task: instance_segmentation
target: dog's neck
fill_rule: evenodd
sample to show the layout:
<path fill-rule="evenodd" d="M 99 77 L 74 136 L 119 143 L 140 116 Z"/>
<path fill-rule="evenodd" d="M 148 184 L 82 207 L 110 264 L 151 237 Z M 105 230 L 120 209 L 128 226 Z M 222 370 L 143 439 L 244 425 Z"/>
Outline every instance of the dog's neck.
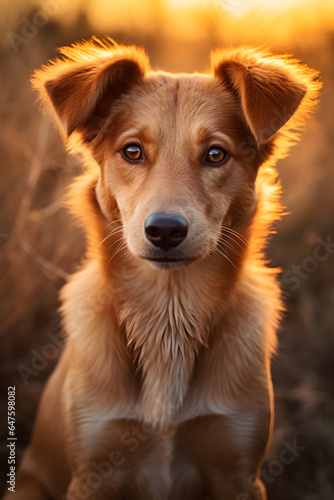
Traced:
<path fill-rule="evenodd" d="M 121 277 L 117 280 L 120 303 L 118 314 L 120 324 L 124 326 L 128 345 L 133 353 L 133 361 L 142 374 L 141 407 L 144 418 L 159 424 L 167 423 L 181 408 L 193 369 L 198 350 L 208 342 L 208 325 L 213 325 L 215 321 L 223 312 L 231 282 L 215 269 L 200 262 L 179 270 L 161 270 L 157 271 L 148 269 L 146 264 L 140 267 L 123 270 Z M 220 262 L 220 272 L 224 273 Z M 231 264 L 226 261 L 226 268 Z"/>

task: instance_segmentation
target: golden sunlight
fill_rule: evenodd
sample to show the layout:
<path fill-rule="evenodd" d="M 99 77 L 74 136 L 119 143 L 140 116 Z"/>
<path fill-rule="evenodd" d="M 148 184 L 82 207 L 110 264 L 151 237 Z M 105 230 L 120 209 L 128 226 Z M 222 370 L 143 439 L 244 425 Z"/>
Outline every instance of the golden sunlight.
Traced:
<path fill-rule="evenodd" d="M 139 5 L 135 0 L 128 0 L 121 2 L 106 0 L 86 0 L 86 14 L 92 24 L 98 27 L 101 32 L 108 34 L 112 31 L 126 30 L 130 33 L 147 32 L 145 33 L 167 32 L 178 38 L 199 40 L 204 37 L 213 35 L 209 25 L 213 28 L 230 43 L 259 43 L 284 42 L 301 33 L 307 35 L 304 42 L 311 43 L 312 32 L 320 28 L 329 29 L 333 28 L 334 4 L 333 0 L 282 0 L 276 1 L 258 0 L 142 0 Z"/>
<path fill-rule="evenodd" d="M 234 16 L 242 16 L 253 11 L 260 11 L 268 13 L 273 13 L 286 10 L 304 9 L 312 5 L 321 11 L 325 6 L 329 8 L 333 4 L 332 0 L 281 0 L 277 1 L 269 0 L 197 0 L 167 0 L 167 3 L 174 8 L 205 7 L 212 7 L 220 9 Z"/>

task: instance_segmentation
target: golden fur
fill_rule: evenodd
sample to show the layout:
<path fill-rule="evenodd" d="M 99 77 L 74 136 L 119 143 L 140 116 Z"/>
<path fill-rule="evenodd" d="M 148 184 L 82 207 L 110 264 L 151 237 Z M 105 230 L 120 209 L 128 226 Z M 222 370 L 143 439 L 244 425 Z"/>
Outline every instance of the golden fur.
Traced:
<path fill-rule="evenodd" d="M 61 291 L 63 322 L 68 339 L 66 349 L 43 395 L 32 440 L 21 466 L 15 497 L 20 500 L 42 500 L 48 497 L 74 499 L 211 499 L 238 500 L 267 498 L 258 474 L 272 431 L 272 391 L 269 362 L 276 345 L 275 332 L 281 308 L 275 270 L 266 268 L 262 252 L 273 222 L 280 218 L 279 189 L 274 164 L 286 154 L 316 100 L 320 84 L 315 72 L 288 57 L 248 48 L 214 51 L 211 74 L 172 74 L 150 70 L 147 57 L 141 49 L 94 40 L 62 49 L 63 57 L 36 72 L 33 83 L 56 120 L 69 148 L 86 156 L 87 173 L 75 182 L 69 197 L 71 208 L 87 230 L 88 248 L 86 260 Z M 190 231 L 181 245 L 166 252 L 183 262 L 146 260 L 161 255 L 145 237 L 143 229 L 146 218 L 154 212 L 180 213 L 187 219 Z M 215 145 L 229 152 L 226 162 L 218 166 L 208 163 L 206 152 Z M 124 157 L 124 148 L 129 144 L 139 144 L 143 156 L 135 162 Z"/>

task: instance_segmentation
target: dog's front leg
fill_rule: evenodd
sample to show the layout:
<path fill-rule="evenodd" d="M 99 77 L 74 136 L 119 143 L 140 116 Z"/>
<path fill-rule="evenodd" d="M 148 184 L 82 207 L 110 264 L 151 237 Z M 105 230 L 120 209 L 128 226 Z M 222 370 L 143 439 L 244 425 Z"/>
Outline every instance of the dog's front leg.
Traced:
<path fill-rule="evenodd" d="M 259 472 L 271 429 L 270 415 L 268 409 L 264 409 L 242 413 L 236 412 L 233 416 L 217 415 L 208 415 L 196 418 L 183 424 L 179 429 L 175 440 L 174 481 L 173 500 L 178 499 L 182 500 L 187 499 L 191 500 L 203 498 L 204 492 L 212 500 L 266 500 L 265 490 L 259 476 Z"/>
<path fill-rule="evenodd" d="M 217 462 L 212 461 L 208 470 L 208 476 L 209 489 L 212 500 L 267 500 L 266 492 L 259 475 L 263 458 L 271 433 L 271 407 L 259 408 L 254 411 L 238 413 L 227 419 L 226 423 L 222 426 L 223 432 L 218 429 L 212 434 L 212 443 L 216 442 L 219 447 L 221 455 Z"/>
<path fill-rule="evenodd" d="M 132 500 L 167 500 L 170 487 L 170 475 L 169 466 L 172 449 L 172 429 L 155 429 L 141 421 L 120 419 L 108 422 L 103 427 L 103 439 L 97 435 L 90 435 L 90 451 L 86 455 L 84 461 L 81 454 L 77 457 L 74 471 L 70 485 L 67 492 L 66 500 L 115 500 L 127 498 Z"/>
<path fill-rule="evenodd" d="M 93 473 L 92 471 L 87 471 L 86 473 L 78 474 L 74 475 L 68 488 L 66 495 L 66 500 L 122 500 L 122 494 L 121 492 L 111 488 L 110 489 L 110 485 L 106 491 L 101 484 L 98 475 Z"/>
<path fill-rule="evenodd" d="M 266 500 L 265 489 L 259 477 L 261 465 L 270 437 L 272 428 L 271 382 L 263 378 L 261 384 L 249 392 L 246 399 L 237 403 L 233 410 L 221 405 L 221 413 L 217 402 L 217 413 L 206 414 L 184 422 L 179 426 L 175 439 L 173 471 L 173 500 L 202 499 L 205 493 L 210 500 Z"/>

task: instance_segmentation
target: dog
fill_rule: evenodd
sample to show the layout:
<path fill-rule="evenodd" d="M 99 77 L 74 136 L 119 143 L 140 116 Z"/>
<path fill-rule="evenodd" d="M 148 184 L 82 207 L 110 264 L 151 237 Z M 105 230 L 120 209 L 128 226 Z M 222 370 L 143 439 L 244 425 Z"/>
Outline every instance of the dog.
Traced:
<path fill-rule="evenodd" d="M 62 57 L 36 72 L 33 81 L 47 112 L 51 112 L 70 150 L 82 153 L 87 168 L 85 174 L 75 181 L 69 195 L 69 205 L 86 230 L 88 246 L 85 261 L 61 291 L 61 311 L 68 344 L 43 394 L 31 442 L 18 471 L 15 498 L 21 500 L 69 499 L 236 500 L 264 500 L 267 494 L 258 474 L 272 434 L 273 395 L 269 364 L 276 345 L 276 331 L 282 309 L 276 269 L 266 267 L 263 250 L 274 222 L 281 218 L 280 189 L 274 164 L 286 155 L 316 103 L 321 85 L 318 74 L 290 57 L 248 47 L 215 51 L 212 55 L 212 71 L 205 74 L 173 74 L 151 70 L 144 50 L 96 39 L 61 49 Z"/>

